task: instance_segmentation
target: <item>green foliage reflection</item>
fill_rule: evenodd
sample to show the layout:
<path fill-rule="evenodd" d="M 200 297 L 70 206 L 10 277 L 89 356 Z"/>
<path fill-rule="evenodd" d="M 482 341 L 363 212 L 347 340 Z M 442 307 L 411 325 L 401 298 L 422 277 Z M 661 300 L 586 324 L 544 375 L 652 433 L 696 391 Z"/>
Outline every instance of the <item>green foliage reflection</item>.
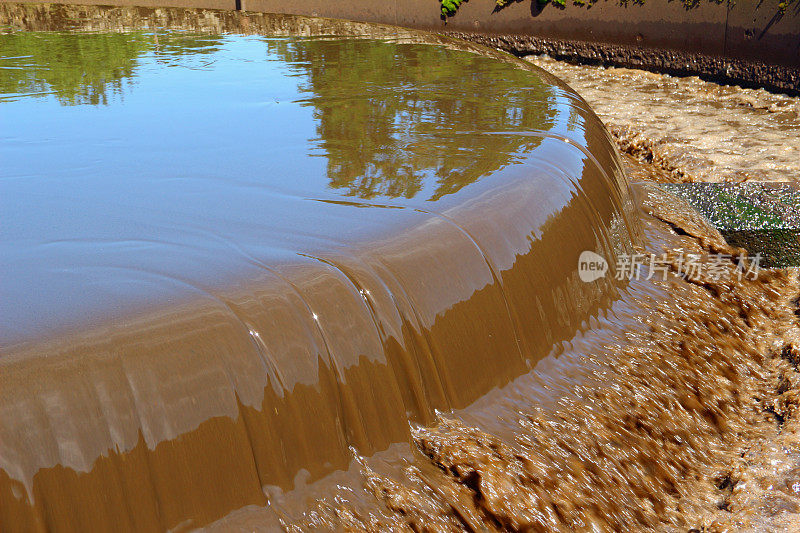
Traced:
<path fill-rule="evenodd" d="M 156 62 L 169 63 L 179 61 L 181 56 L 201 53 L 208 54 L 218 50 L 219 38 L 175 32 L 159 35 L 141 32 L 102 32 L 33 32 L 23 31 L 0 33 L 0 93 L 7 95 L 22 95 L 53 94 L 63 105 L 108 105 L 110 95 L 121 95 L 124 89 L 135 83 L 135 71 L 143 54 L 152 53 Z"/>
<path fill-rule="evenodd" d="M 306 39 L 269 41 L 270 52 L 285 60 L 308 79 L 306 104 L 314 106 L 319 124 L 317 141 L 328 159 L 328 175 L 331 187 L 346 189 L 348 195 L 366 199 L 382 196 L 410 198 L 418 194 L 426 184 L 436 184 L 429 198 L 435 201 L 517 160 L 540 143 L 540 139 L 517 133 L 551 128 L 556 113 L 550 87 L 534 74 L 479 55 L 432 46 L 365 40 Z"/>
<path fill-rule="evenodd" d="M 139 56 L 152 45 L 142 34 L 105 33 L 93 34 L 35 32 L 14 32 L 0 35 L 0 47 L 3 57 L 0 64 L 0 91 L 4 94 L 20 94 L 53 93 L 62 104 L 107 104 L 110 93 L 119 93 L 130 81 Z"/>

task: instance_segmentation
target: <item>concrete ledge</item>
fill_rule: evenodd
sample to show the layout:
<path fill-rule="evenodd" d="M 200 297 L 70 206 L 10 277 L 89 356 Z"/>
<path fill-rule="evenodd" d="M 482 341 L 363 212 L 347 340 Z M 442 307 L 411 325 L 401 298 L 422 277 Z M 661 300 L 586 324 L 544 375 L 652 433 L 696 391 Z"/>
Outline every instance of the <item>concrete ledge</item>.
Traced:
<path fill-rule="evenodd" d="M 741 6 L 735 5 L 728 11 L 725 37 L 726 49 L 725 53 L 728 57 L 767 62 L 787 66 L 800 67 L 800 3 L 795 2 L 787 8 L 787 13 L 781 16 L 772 3 L 748 1 Z"/>
<path fill-rule="evenodd" d="M 12 1 L 0 0 L 0 4 L 53 4 L 76 5 L 117 6 L 126 6 L 147 7 L 151 8 L 158 7 L 170 7 L 204 9 L 227 10 L 236 10 L 238 0 L 63 0 L 56 2 L 48 2 L 33 0 L 18 0 Z"/>
<path fill-rule="evenodd" d="M 242 0 L 243 4 L 242 8 L 246 11 L 269 13 L 278 13 L 317 17 L 323 17 L 344 19 L 362 22 L 370 22 L 396 24 L 396 1 L 380 2 L 373 0 L 305 0 L 301 2 L 289 0 Z M 432 0 L 432 5 L 436 7 L 435 0 Z"/>

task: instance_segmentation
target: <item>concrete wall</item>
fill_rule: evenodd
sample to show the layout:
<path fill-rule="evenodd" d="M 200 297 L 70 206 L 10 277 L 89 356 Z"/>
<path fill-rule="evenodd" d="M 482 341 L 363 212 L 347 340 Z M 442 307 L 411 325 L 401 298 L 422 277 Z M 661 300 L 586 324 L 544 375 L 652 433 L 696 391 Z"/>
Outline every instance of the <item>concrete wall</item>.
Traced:
<path fill-rule="evenodd" d="M 736 0 L 736 4 L 729 10 L 725 36 L 726 55 L 739 58 L 789 66 L 800 67 L 800 2 L 796 1 L 789 5 L 785 14 L 781 15 L 777 13 L 773 2 L 749 0 L 743 2 Z"/>
<path fill-rule="evenodd" d="M 781 17 L 777 11 L 778 0 L 741 0 L 719 3 L 709 0 L 702 0 L 697 7 L 687 10 L 679 0 L 646 0 L 644 4 L 622 6 L 612 0 L 600 1 L 590 8 L 569 5 L 562 9 L 550 4 L 542 7 L 534 0 L 520 0 L 496 12 L 494 0 L 470 0 L 462 4 L 457 14 L 445 22 L 441 20 L 439 2 L 435 0 L 303 0 L 241 0 L 245 10 L 331 17 L 370 22 L 381 22 L 421 29 L 508 35 L 529 35 L 549 39 L 587 41 L 647 48 L 665 49 L 759 61 L 770 64 L 800 67 L 800 1 L 791 5 Z"/>

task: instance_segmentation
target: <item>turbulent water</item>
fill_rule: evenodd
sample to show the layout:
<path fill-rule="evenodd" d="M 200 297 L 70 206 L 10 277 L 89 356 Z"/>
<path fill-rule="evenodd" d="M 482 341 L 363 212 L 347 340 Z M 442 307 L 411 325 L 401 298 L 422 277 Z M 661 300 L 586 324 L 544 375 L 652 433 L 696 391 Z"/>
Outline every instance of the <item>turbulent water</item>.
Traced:
<path fill-rule="evenodd" d="M 800 99 L 763 90 L 720 85 L 704 81 L 696 77 L 680 78 L 637 70 L 572 65 L 545 57 L 528 56 L 528 60 L 563 79 L 583 96 L 619 139 L 622 150 L 652 162 L 661 173 L 661 179 L 672 181 L 755 181 L 799 182 L 800 176 Z"/>
<path fill-rule="evenodd" d="M 0 186 L 4 200 L 0 380 L 0 529 L 243 530 L 587 531 L 791 528 L 800 524 L 800 439 L 795 438 L 800 356 L 796 271 L 768 271 L 742 276 L 750 264 L 684 202 L 649 184 L 629 190 L 610 138 L 580 98 L 558 81 L 501 53 L 390 28 L 289 17 L 196 11 L 2 5 Z M 574 67 L 540 59 L 536 62 L 568 80 L 614 129 L 628 176 L 652 180 L 793 179 L 798 101 L 775 95 L 635 72 Z M 607 275 L 587 284 L 578 278 L 578 257 L 588 249 L 610 262 Z M 661 266 L 624 277 L 615 261 L 634 252 L 661 258 Z M 687 254 L 725 255 L 717 270 L 686 271 Z M 746 132 L 748 151 L 735 146 Z"/>

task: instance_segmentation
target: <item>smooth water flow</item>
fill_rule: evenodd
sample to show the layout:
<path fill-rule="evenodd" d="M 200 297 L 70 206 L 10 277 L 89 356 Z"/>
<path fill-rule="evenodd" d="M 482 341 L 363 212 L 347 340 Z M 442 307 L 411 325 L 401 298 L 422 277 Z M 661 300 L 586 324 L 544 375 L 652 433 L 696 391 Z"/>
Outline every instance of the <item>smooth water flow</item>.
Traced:
<path fill-rule="evenodd" d="M 205 524 L 243 505 L 268 503 L 263 486 L 292 489 L 299 473 L 312 480 L 348 465 L 351 447 L 366 456 L 408 439 L 408 422 L 429 424 L 435 411 L 460 408 L 527 371 L 558 342 L 571 337 L 595 310 L 616 296 L 614 273 L 589 284 L 577 279 L 578 256 L 587 249 L 609 257 L 637 239 L 628 187 L 611 142 L 601 123 L 576 94 L 542 71 L 505 55 L 439 38 L 406 33 L 389 39 L 385 28 L 293 18 L 168 10 L 0 6 L 0 194 L 3 214 L 0 243 L 2 357 L 0 361 L 0 518 L 32 529 L 162 528 Z"/>

